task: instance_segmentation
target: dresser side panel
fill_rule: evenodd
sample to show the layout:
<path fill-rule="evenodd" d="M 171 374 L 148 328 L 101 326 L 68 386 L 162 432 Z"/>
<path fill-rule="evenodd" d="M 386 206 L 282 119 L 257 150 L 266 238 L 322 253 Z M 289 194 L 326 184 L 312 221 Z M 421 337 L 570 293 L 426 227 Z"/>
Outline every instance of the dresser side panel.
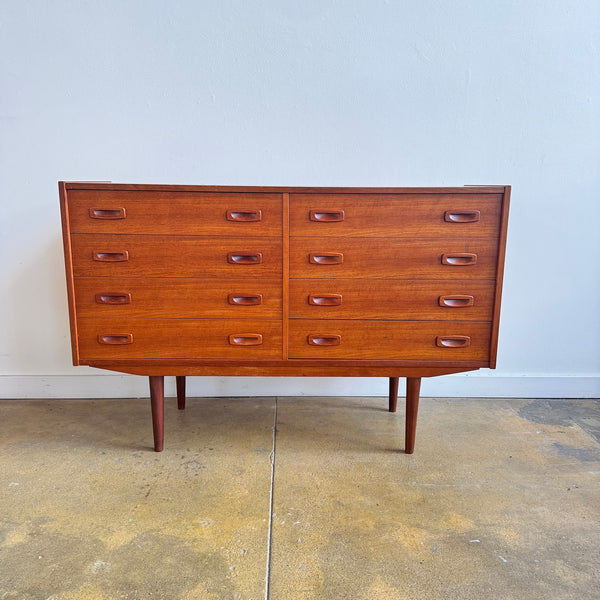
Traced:
<path fill-rule="evenodd" d="M 68 303 L 70 327 L 70 331 L 72 358 L 73 364 L 76 366 L 80 364 L 79 359 L 79 352 L 77 322 L 76 306 L 75 301 L 75 285 L 73 273 L 72 253 L 72 249 L 70 233 L 69 206 L 67 187 L 66 182 L 58 182 L 59 192 L 62 232 L 64 255 Z"/>
<path fill-rule="evenodd" d="M 509 209 L 510 204 L 511 186 L 506 186 L 504 192 L 502 207 L 499 236 L 499 243 L 497 259 L 496 276 L 496 285 L 492 326 L 490 345 L 490 363 L 489 368 L 496 369 L 498 339 L 499 335 L 499 327 L 502 292 L 507 238 Z"/>
<path fill-rule="evenodd" d="M 282 280 L 281 284 L 282 302 L 282 309 L 281 313 L 282 325 L 282 359 L 286 360 L 289 350 L 289 324 L 290 302 L 290 267 L 289 263 L 290 241 L 290 198 L 288 193 L 282 194 Z"/>

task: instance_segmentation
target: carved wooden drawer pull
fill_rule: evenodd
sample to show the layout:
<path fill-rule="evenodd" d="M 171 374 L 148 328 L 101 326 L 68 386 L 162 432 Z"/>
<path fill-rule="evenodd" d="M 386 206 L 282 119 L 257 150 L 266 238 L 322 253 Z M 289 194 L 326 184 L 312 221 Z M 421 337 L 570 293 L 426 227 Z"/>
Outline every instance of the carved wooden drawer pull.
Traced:
<path fill-rule="evenodd" d="M 102 334 L 98 335 L 98 343 L 105 345 L 125 345 L 133 343 L 133 334 L 129 333 L 125 334 Z"/>
<path fill-rule="evenodd" d="M 454 210 L 452 211 L 446 211 L 445 214 L 444 219 L 446 222 L 457 223 L 472 223 L 480 221 L 480 210 Z"/>
<path fill-rule="evenodd" d="M 247 346 L 260 345 L 264 342 L 261 334 L 251 333 L 241 333 L 239 334 L 233 334 L 229 336 L 229 343 L 232 345 L 243 346 Z"/>
<path fill-rule="evenodd" d="M 110 209 L 94 208 L 89 208 L 89 214 L 90 218 L 106 220 L 126 219 L 126 212 L 125 208 L 121 207 L 121 208 Z"/>
<path fill-rule="evenodd" d="M 456 336 L 436 336 L 436 346 L 444 348 L 465 348 L 470 346 L 471 340 L 470 336 L 463 336 L 460 335 Z"/>
<path fill-rule="evenodd" d="M 341 335 L 335 334 L 329 334 L 325 335 L 308 335 L 308 344 L 316 346 L 335 346 L 340 345 L 341 341 Z"/>
<path fill-rule="evenodd" d="M 456 308 L 470 307 L 474 305 L 474 297 L 470 295 L 447 295 L 439 297 L 439 305 L 443 307 Z"/>
<path fill-rule="evenodd" d="M 120 252 L 93 252 L 93 260 L 101 262 L 124 262 L 129 260 L 129 255 L 127 250 Z"/>
<path fill-rule="evenodd" d="M 455 253 L 451 254 L 442 254 L 442 264 L 452 266 L 469 266 L 477 264 L 477 254 L 469 253 Z"/>
<path fill-rule="evenodd" d="M 335 252 L 328 252 L 324 253 L 310 253 L 309 257 L 309 261 L 311 264 L 324 265 L 337 265 L 343 263 L 343 253 Z"/>
<path fill-rule="evenodd" d="M 100 304 L 111 305 L 123 305 L 131 303 L 131 293 L 99 293 L 95 295 L 95 299 L 96 303 Z"/>
<path fill-rule="evenodd" d="M 228 210 L 226 214 L 226 218 L 230 221 L 243 222 L 256 222 L 262 220 L 262 210 L 239 211 L 233 210 Z"/>
<path fill-rule="evenodd" d="M 263 298 L 262 294 L 245 295 L 239 294 L 228 294 L 228 300 L 229 304 L 233 305 L 246 306 L 252 306 L 261 305 Z"/>
<path fill-rule="evenodd" d="M 263 259 L 263 255 L 259 252 L 255 253 L 235 252 L 230 252 L 227 256 L 228 263 L 233 264 L 249 265 L 254 264 L 261 264 Z"/>
<path fill-rule="evenodd" d="M 342 294 L 327 294 L 315 295 L 311 294 L 308 298 L 308 304 L 316 306 L 338 306 L 342 304 Z"/>
<path fill-rule="evenodd" d="M 327 211 L 323 211 L 311 210 L 309 213 L 309 217 L 311 221 L 318 222 L 325 222 L 329 223 L 334 222 L 339 222 L 343 221 L 345 217 L 345 213 L 343 210 Z"/>

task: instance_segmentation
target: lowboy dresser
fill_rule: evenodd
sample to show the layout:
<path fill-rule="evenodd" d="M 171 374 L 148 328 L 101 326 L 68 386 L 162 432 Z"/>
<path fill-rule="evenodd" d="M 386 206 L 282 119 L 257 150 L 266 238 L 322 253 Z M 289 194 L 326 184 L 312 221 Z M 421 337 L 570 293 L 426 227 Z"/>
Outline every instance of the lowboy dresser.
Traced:
<path fill-rule="evenodd" d="M 495 367 L 510 187 L 381 188 L 236 187 L 59 182 L 70 319 L 73 363 L 149 377 L 155 451 L 163 450 L 164 376 L 176 376 L 179 409 L 185 406 L 185 376 L 375 376 L 389 378 L 389 411 L 396 411 L 399 377 L 407 378 L 405 452 L 413 453 L 421 378 Z"/>

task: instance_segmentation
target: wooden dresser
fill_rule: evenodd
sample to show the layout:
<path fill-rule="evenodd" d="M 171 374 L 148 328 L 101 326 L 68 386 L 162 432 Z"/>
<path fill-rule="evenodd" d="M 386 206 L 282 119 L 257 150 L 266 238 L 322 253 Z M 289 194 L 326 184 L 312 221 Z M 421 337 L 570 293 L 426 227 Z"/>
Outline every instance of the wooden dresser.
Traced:
<path fill-rule="evenodd" d="M 329 188 L 138 185 L 103 183 L 59 182 L 74 364 L 149 376 L 155 450 L 163 449 L 164 376 L 177 376 L 178 408 L 185 407 L 185 377 L 193 375 L 224 376 L 380 376 L 390 380 L 389 410 L 395 412 L 399 377 L 407 377 L 406 452 L 413 453 L 421 378 L 495 367 L 510 188 L 506 186 L 439 188 Z"/>

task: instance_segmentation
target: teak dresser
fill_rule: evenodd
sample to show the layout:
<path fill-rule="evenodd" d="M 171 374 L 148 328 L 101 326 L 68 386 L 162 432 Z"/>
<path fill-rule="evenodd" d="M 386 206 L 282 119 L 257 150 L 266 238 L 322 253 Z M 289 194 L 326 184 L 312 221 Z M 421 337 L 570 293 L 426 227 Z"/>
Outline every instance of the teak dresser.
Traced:
<path fill-rule="evenodd" d="M 200 186 L 59 182 L 74 364 L 149 376 L 155 451 L 163 450 L 164 375 L 177 377 L 178 408 L 185 408 L 185 376 L 374 376 L 390 378 L 389 411 L 396 410 L 399 377 L 407 377 L 405 452 L 413 453 L 421 378 L 495 367 L 510 189 L 507 185 L 442 188 L 328 188 Z"/>

